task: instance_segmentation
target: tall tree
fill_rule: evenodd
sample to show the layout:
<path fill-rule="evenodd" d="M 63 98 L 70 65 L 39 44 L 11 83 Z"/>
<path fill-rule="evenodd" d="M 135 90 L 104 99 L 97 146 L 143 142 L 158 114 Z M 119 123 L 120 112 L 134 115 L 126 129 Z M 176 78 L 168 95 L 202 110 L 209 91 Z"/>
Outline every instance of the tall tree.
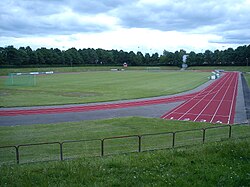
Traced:
<path fill-rule="evenodd" d="M 209 50 L 206 50 L 204 54 L 204 64 L 209 64 L 210 65 L 214 64 L 212 60 L 213 58 L 213 52 Z"/>
<path fill-rule="evenodd" d="M 188 66 L 197 65 L 196 53 L 193 51 L 191 51 L 188 56 L 186 62 L 186 63 Z"/>
<path fill-rule="evenodd" d="M 142 53 L 138 51 L 136 55 L 136 61 L 138 65 L 144 65 L 145 61 L 145 59 Z"/>
<path fill-rule="evenodd" d="M 20 54 L 19 54 L 17 49 L 12 46 L 9 46 L 5 48 L 6 52 L 6 60 L 7 64 L 11 65 L 15 65 L 20 66 L 21 64 L 20 58 Z"/>
<path fill-rule="evenodd" d="M 6 65 L 7 63 L 6 54 L 6 50 L 2 47 L 0 47 L 0 65 Z"/>
<path fill-rule="evenodd" d="M 151 64 L 154 65 L 159 65 L 159 54 L 158 53 L 154 53 L 153 55 L 152 53 L 151 60 Z"/>

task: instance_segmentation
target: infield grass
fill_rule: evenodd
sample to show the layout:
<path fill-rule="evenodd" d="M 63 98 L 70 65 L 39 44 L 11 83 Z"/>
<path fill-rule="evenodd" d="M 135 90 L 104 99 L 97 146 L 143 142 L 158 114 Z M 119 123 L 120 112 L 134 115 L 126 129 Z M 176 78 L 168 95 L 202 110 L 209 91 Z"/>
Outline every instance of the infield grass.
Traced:
<path fill-rule="evenodd" d="M 43 72 L 52 71 L 56 73 L 71 72 L 77 72 L 96 71 L 109 71 L 112 69 L 121 69 L 124 67 L 120 66 L 80 66 L 78 67 L 45 67 L 29 68 L 31 67 L 23 68 L 1 68 L 0 71 L 0 76 L 6 76 L 10 73 L 20 73 L 39 72 Z M 130 70 L 147 70 L 147 67 L 145 66 L 130 66 L 126 68 L 123 69 Z M 176 66 L 157 66 L 162 70 L 179 70 L 180 68 Z"/>
<path fill-rule="evenodd" d="M 206 82 L 210 73 L 204 72 L 180 72 L 174 71 L 170 72 L 166 71 L 155 72 L 139 71 L 132 71 L 116 72 L 105 71 L 101 72 L 86 72 L 62 74 L 45 75 L 37 76 L 36 78 L 37 86 L 6 86 L 5 82 L 7 78 L 0 78 L 0 96 L 1 94 L 0 103 L 1 107 L 25 106 L 46 105 L 52 105 L 95 102 L 108 101 L 132 99 L 166 95 L 178 93 L 193 89 L 198 86 Z"/>

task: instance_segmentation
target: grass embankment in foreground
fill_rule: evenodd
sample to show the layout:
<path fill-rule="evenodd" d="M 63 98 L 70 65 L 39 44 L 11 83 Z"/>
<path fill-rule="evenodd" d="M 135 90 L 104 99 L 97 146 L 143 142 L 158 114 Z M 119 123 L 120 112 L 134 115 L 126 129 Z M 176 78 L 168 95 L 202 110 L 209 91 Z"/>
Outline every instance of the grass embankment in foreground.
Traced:
<path fill-rule="evenodd" d="M 82 103 L 109 101 L 151 97 L 156 96 L 168 95 L 185 91 L 195 88 L 208 80 L 209 73 L 203 72 L 157 72 L 135 71 L 126 71 L 122 72 L 84 72 L 77 74 L 56 74 L 44 76 L 37 76 L 36 78 L 37 86 L 7 86 L 3 83 L 7 80 L 3 78 L 0 79 L 0 96 L 1 94 L 0 103 L 1 107 L 24 106 L 47 105 Z"/>
<path fill-rule="evenodd" d="M 70 161 L 29 164 L 22 165 L 0 166 L 0 186 L 248 186 L 250 182 L 249 170 L 250 166 L 250 146 L 249 148 L 250 138 L 241 140 L 233 140 L 215 143 L 211 143 L 206 145 L 179 149 L 167 150 L 135 154 L 112 156 L 101 158 L 86 158 Z"/>
<path fill-rule="evenodd" d="M 0 146 L 9 145 L 22 144 L 34 142 L 41 142 L 70 140 L 89 139 L 102 138 L 114 136 L 119 136 L 137 134 L 155 133 L 166 132 L 170 132 L 180 130 L 184 130 L 216 126 L 219 124 L 214 125 L 209 123 L 188 122 L 182 121 L 170 121 L 157 118 L 129 117 L 124 118 L 118 118 L 101 120 L 85 121 L 75 122 L 71 122 L 52 124 L 33 125 L 9 126 L 0 126 Z"/>
<path fill-rule="evenodd" d="M 217 124 L 177 121 L 171 121 L 155 118 L 129 117 L 125 118 L 120 118 L 104 120 L 88 121 L 69 123 L 63 123 L 57 124 L 4 127 L 0 127 L 0 146 L 47 142 L 61 142 L 65 140 L 77 140 L 102 139 L 116 136 L 149 134 L 167 132 L 173 132 L 194 129 L 201 129 L 196 131 L 180 132 L 175 134 L 175 147 L 198 144 L 202 144 L 203 136 L 202 128 L 221 126 Z M 50 160 L 59 160 L 59 144 L 56 144 L 50 145 L 40 145 L 25 147 L 20 147 L 19 151 L 20 157 L 20 163 L 32 162 Z M 78 142 L 67 143 L 63 144 L 63 158 L 68 159 L 89 156 L 101 156 L 101 140 L 96 140 L 98 141 Z M 138 136 L 120 139 L 105 140 L 104 155 L 138 151 Z M 166 134 L 142 136 L 141 151 L 156 149 L 164 149 L 172 147 L 173 137 L 173 133 Z M 224 125 L 223 128 L 219 128 L 207 129 L 205 142 L 211 142 L 225 140 L 229 138 L 229 127 Z M 0 163 L 15 163 L 15 148 L 6 148 L 4 149 L 0 149 Z M 250 126 L 234 126 L 232 128 L 232 138 L 245 137 L 250 136 Z"/>

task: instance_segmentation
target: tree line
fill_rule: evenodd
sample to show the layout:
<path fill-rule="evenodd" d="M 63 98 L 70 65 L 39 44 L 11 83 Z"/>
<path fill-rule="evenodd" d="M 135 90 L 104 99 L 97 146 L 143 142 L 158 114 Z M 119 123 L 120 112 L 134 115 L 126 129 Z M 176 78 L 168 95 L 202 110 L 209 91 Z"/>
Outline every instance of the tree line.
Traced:
<path fill-rule="evenodd" d="M 164 50 L 162 55 L 155 53 L 151 54 L 147 53 L 143 54 L 140 50 L 136 53 L 132 51 L 128 52 L 121 50 L 110 50 L 87 48 L 89 49 L 81 49 L 71 48 L 66 50 L 62 50 L 55 48 L 48 49 L 43 47 L 33 50 L 29 46 L 25 47 L 16 48 L 12 46 L 0 47 L 0 65 L 3 67 L 14 67 L 37 66 L 70 66 L 93 65 L 121 65 L 126 62 L 130 66 L 181 66 L 183 55 L 188 55 L 186 62 L 188 66 L 215 65 L 247 65 L 249 59 L 250 61 L 250 45 L 246 45 L 235 48 L 237 49 L 230 48 L 223 50 L 217 50 L 213 51 L 207 50 L 203 53 L 198 53 L 192 52 L 188 53 L 182 49 L 175 52 L 171 52 Z"/>

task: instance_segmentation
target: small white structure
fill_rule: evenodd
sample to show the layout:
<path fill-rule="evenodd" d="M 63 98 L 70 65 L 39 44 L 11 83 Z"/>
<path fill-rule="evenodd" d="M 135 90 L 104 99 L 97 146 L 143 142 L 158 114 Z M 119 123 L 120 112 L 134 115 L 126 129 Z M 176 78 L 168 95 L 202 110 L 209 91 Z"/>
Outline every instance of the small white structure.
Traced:
<path fill-rule="evenodd" d="M 210 78 L 211 80 L 215 80 L 216 79 L 216 75 L 212 75 Z"/>
<path fill-rule="evenodd" d="M 216 71 L 213 71 L 211 76 L 210 77 L 211 80 L 216 80 L 214 79 L 220 78 L 220 72 Z"/>

